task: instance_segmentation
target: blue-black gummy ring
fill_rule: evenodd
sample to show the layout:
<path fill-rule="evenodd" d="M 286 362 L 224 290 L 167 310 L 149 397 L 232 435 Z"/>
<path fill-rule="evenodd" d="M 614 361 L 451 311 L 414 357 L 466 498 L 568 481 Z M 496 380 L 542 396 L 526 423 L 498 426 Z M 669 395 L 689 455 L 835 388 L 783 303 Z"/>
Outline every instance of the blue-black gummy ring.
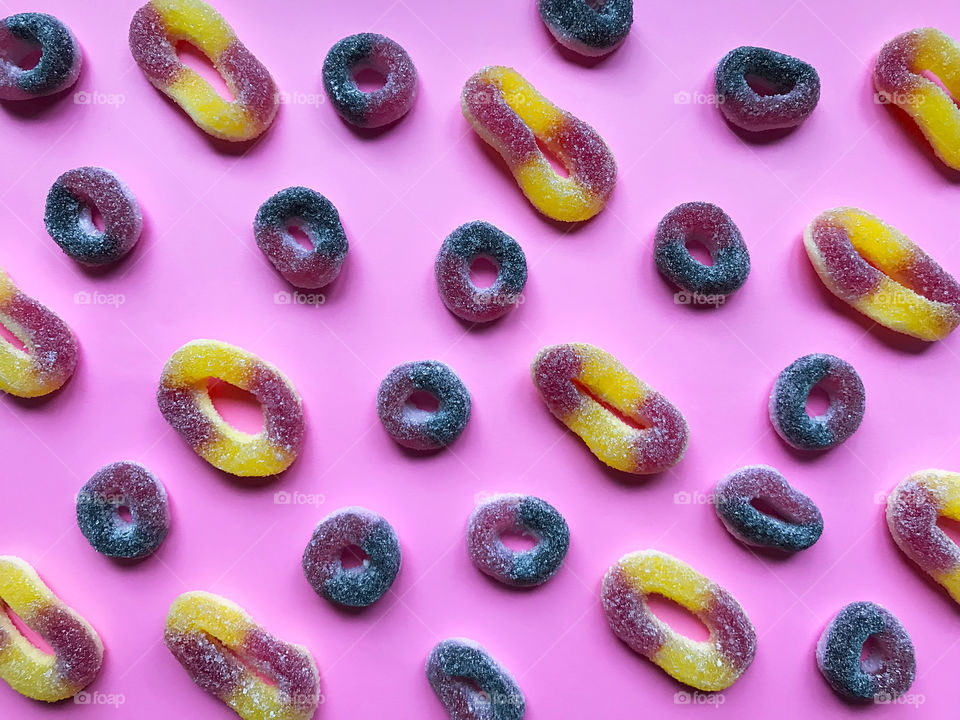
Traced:
<path fill-rule="evenodd" d="M 66 25 L 53 16 L 42 13 L 20 13 L 0 20 L 0 100 L 21 100 L 50 95 L 65 89 L 75 83 L 79 75 L 82 63 L 82 54 L 76 38 Z M 34 47 L 39 47 L 41 54 L 38 62 L 33 68 L 23 69 L 16 64 L 19 55 Z"/>
<path fill-rule="evenodd" d="M 607 0 L 601 4 L 592 5 L 586 0 L 538 0 L 538 9 L 543 22 L 561 45 L 582 55 L 593 57 L 605 55 L 619 46 L 629 33 L 633 20 L 633 0 Z"/>

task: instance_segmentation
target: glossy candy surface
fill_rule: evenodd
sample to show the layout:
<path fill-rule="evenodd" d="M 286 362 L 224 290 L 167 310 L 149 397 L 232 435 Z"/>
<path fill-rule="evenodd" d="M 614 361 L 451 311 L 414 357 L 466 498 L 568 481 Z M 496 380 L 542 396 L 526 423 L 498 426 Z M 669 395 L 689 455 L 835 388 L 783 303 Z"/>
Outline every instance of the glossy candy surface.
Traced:
<path fill-rule="evenodd" d="M 82 64 L 82 54 L 75 36 L 63 22 L 49 14 L 30 12 L 9 16 L 0 21 L 0 100 L 25 100 L 57 93 L 73 85 L 78 78 Z M 20 67 L 19 62 L 38 48 L 41 54 L 36 65 L 28 69 Z"/>

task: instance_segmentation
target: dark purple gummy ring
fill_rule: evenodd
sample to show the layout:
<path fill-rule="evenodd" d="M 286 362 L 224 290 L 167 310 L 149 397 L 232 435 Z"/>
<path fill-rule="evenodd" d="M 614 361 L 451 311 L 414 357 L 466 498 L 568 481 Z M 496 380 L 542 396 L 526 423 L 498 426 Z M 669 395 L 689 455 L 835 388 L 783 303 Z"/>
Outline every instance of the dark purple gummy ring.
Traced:
<path fill-rule="evenodd" d="M 82 54 L 76 38 L 67 26 L 57 18 L 43 13 L 20 13 L 0 20 L 0 100 L 23 100 L 50 95 L 62 91 L 75 83 L 81 70 Z M 17 62 L 34 49 L 40 49 L 40 58 L 34 67 L 24 70 Z"/>

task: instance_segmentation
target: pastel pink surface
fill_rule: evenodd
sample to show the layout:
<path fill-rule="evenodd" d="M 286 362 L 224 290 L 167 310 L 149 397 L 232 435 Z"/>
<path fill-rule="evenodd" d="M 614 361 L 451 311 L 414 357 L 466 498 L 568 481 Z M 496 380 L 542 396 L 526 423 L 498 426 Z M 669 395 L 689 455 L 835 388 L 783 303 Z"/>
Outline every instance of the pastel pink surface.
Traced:
<path fill-rule="evenodd" d="M 445 717 L 423 674 L 424 657 L 440 638 L 464 635 L 482 644 L 519 679 L 531 718 L 633 718 L 641 707 L 666 717 L 690 712 L 674 698 L 683 688 L 612 636 L 598 602 L 606 568 L 626 552 L 651 547 L 675 555 L 728 589 L 746 609 L 760 636 L 755 664 L 724 696 L 718 719 L 763 708 L 785 718 L 855 715 L 819 677 L 813 650 L 825 622 L 851 600 L 872 600 L 894 611 L 912 635 L 919 663 L 913 693 L 936 716 L 953 715 L 959 608 L 897 550 L 884 525 L 882 494 L 921 467 L 960 468 L 955 426 L 960 334 L 932 346 L 893 336 L 857 315 L 821 287 L 799 239 L 810 218 L 837 204 L 863 207 L 907 234 L 949 271 L 960 274 L 960 248 L 953 233 L 958 175 L 942 168 L 908 120 L 873 100 L 872 63 L 883 42 L 910 28 L 931 24 L 960 36 L 960 10 L 948 0 L 920 5 L 889 2 L 639 3 L 634 29 L 620 50 L 588 68 L 555 47 L 531 2 L 444 3 L 421 0 L 318 3 L 219 0 L 217 7 L 290 96 L 263 140 L 242 150 L 210 140 L 141 76 L 126 46 L 127 25 L 140 1 L 101 0 L 95 10 L 68 0 L 7 0 L 5 13 L 42 9 L 72 27 L 86 54 L 79 84 L 59 100 L 0 105 L 0 221 L 4 231 L 0 267 L 72 325 L 82 348 L 77 374 L 61 391 L 37 402 L 2 397 L 4 478 L 0 517 L 0 552 L 22 556 L 99 631 L 106 648 L 103 672 L 87 690 L 125 699 L 114 718 L 232 717 L 231 711 L 197 689 L 162 644 L 163 618 L 176 595 L 195 588 L 228 596 L 279 638 L 308 645 L 321 669 L 325 699 L 317 718 Z M 164 362 L 184 341 L 210 336 L 251 350 L 281 368 L 303 396 L 308 431 L 299 461 L 272 485 L 238 483 L 200 460 L 164 422 L 153 398 Z M 488 63 L 514 66 L 552 101 L 596 127 L 616 155 L 621 175 L 607 210 L 572 232 L 544 219 L 527 203 L 500 159 L 470 130 L 458 107 L 463 80 Z M 538 398 L 527 370 L 538 348 L 577 340 L 607 349 L 684 411 L 692 432 L 686 459 L 663 476 L 632 479 L 607 470 L 551 416 Z M 732 47 L 754 43 L 796 55 L 817 67 L 824 87 L 819 107 L 801 128 L 770 143 L 743 141 L 699 94 L 712 92 L 713 65 Z M 479 493 L 535 493 L 564 513 L 573 534 L 566 566 L 544 587 L 518 592 L 484 577 L 468 560 L 463 531 Z M 400 535 L 405 560 L 391 594 L 364 612 L 341 612 L 317 596 L 302 576 L 299 559 L 316 521 L 344 505 L 362 505 L 385 515 Z M 336 203 L 350 242 L 350 255 L 322 305 L 276 304 L 291 289 L 256 248 L 251 223 L 260 203 L 283 186 L 310 185 Z M 692 199 L 715 202 L 738 223 L 753 258 L 749 281 L 718 311 L 676 305 L 652 260 L 656 224 L 671 207 Z M 80 164 L 109 166 L 129 183 L 144 210 L 145 233 L 134 251 L 111 271 L 86 271 L 63 255 L 43 229 L 43 199 L 57 175 Z M 798 356 L 829 351 L 853 363 L 868 389 L 867 412 L 860 430 L 843 446 L 817 456 L 790 451 L 770 427 L 765 403 L 776 374 Z M 121 458 L 142 462 L 159 476 L 171 494 L 172 528 L 157 557 L 122 565 L 95 554 L 75 524 L 73 495 L 98 467 Z M 432 262 L 445 235 L 462 223 L 481 217 L 518 239 L 531 266 L 524 304 L 491 326 L 469 329 L 446 310 L 436 293 Z M 319 73 L 325 50 L 344 35 L 368 30 L 387 34 L 411 52 L 422 86 L 412 113 L 384 133 L 353 131 L 324 101 Z M 715 482 L 741 465 L 772 464 L 822 508 L 826 530 L 816 546 L 785 561 L 753 553 L 730 538 L 705 499 Z M 473 420 L 451 449 L 423 458 L 404 453 L 383 431 L 374 412 L 377 384 L 399 362 L 430 358 L 449 363 L 473 393 Z M 22 718 L 101 716 L 69 701 L 53 711 L 0 686 L 0 715 Z M 324 503 L 275 504 L 277 492 L 304 494 Z M 900 708 L 877 707 L 872 717 L 892 717 Z"/>

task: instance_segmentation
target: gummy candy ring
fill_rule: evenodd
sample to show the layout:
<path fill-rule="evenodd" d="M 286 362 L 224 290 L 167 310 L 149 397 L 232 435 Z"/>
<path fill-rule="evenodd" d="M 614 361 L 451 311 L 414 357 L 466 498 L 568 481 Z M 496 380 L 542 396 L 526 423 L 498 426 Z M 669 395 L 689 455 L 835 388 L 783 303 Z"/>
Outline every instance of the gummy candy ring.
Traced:
<path fill-rule="evenodd" d="M 617 169 L 611 150 L 593 128 L 550 102 L 516 71 L 509 67 L 491 66 L 482 69 L 468 79 L 463 88 L 461 99 L 462 112 L 478 135 L 500 153 L 529 201 L 544 215 L 558 221 L 571 222 L 587 220 L 603 209 L 615 185 Z M 560 159 L 569 172 L 569 177 L 563 177 L 556 172 L 537 145 L 538 139 Z"/>
<path fill-rule="evenodd" d="M 554 507 L 541 499 L 531 495 L 510 494 L 497 496 L 478 505 L 468 519 L 467 546 L 473 564 L 484 573 L 508 585 L 519 586 L 534 586 L 542 584 L 555 575 L 562 565 L 569 547 L 570 535 L 566 521 Z M 537 544 L 527 551 L 513 551 L 503 542 L 502 534 L 511 531 L 534 537 Z"/>
<path fill-rule="evenodd" d="M 513 675 L 505 668 L 484 648 L 475 642 L 464 638 L 450 638 L 440 642 L 431 650 L 426 663 L 426 675 L 431 686 L 452 720 L 522 720 L 526 707 L 525 697 Z"/>
<path fill-rule="evenodd" d="M 908 557 L 937 582 L 942 585 L 956 602 L 960 603 L 960 548 L 938 525 L 938 520 L 942 517 L 960 521 L 960 474 L 941 470 L 930 469 L 914 473 L 900 483 L 888 497 L 886 513 L 888 528 L 897 545 Z"/>
<path fill-rule="evenodd" d="M 538 354 L 531 367 L 533 381 L 550 412 L 584 441 L 595 456 L 613 468 L 633 474 L 652 474 L 668 469 L 681 460 L 686 451 L 689 435 L 687 423 L 680 411 L 662 395 L 631 374 L 615 357 L 597 347 L 586 344 L 563 344 L 544 348 Z"/>
<path fill-rule="evenodd" d="M 134 59 L 151 84 L 178 104 L 204 132 L 223 140 L 240 142 L 255 139 L 271 126 L 279 105 L 279 95 L 274 81 L 266 67 L 244 46 L 228 23 L 213 7 L 202 0 L 152 0 L 135 12 L 129 31 L 129 43 Z M 235 99 L 228 102 L 196 71 L 182 63 L 177 55 L 176 44 L 187 41 L 205 54 L 222 77 Z"/>
<path fill-rule="evenodd" d="M 324 88 L 336 112 L 346 121 L 358 127 L 367 128 L 381 127 L 400 119 L 412 108 L 417 94 L 418 74 L 409 54 L 396 42 L 382 35 L 371 33 L 362 33 L 343 38 L 332 47 L 325 58 L 322 71 Z M 353 73 L 365 69 L 372 69 L 386 76 L 384 86 L 371 92 L 360 90 Z"/>
<path fill-rule="evenodd" d="M 738 227 L 721 208 L 707 202 L 688 202 L 675 207 L 659 222 L 654 241 L 654 258 L 659 272 L 678 287 L 690 293 L 709 295 L 727 295 L 742 287 L 750 271 L 750 257 Z M 713 264 L 708 266 L 695 259 L 687 248 L 687 243 L 692 240 L 701 241 L 709 251 Z"/>
<path fill-rule="evenodd" d="M 907 237 L 875 216 L 857 208 L 839 207 L 824 212 L 814 218 L 804 231 L 804 245 L 812 264 L 826 287 L 835 295 L 876 322 L 890 329 L 927 341 L 939 340 L 950 334 L 960 323 L 960 284 Z"/>
<path fill-rule="evenodd" d="M 715 71 L 715 88 L 718 100 L 717 105 L 728 121 L 738 127 L 751 132 L 791 128 L 799 125 L 813 112 L 820 98 L 820 80 L 817 72 L 810 64 L 791 56 L 760 47 L 742 46 L 731 51 L 719 61 Z M 759 78 L 774 89 L 772 94 L 759 94 L 748 82 L 747 78 L 752 76 Z"/>
<path fill-rule="evenodd" d="M 820 353 L 802 356 L 781 371 L 771 391 L 769 402 L 769 415 L 774 428 L 783 440 L 795 448 L 805 450 L 820 450 L 832 448 L 844 442 L 858 429 L 865 411 L 865 390 L 860 377 L 849 363 L 833 355 Z M 813 418 L 807 413 L 806 403 L 814 386 L 820 386 L 829 395 L 829 406 L 823 414 Z"/>
<path fill-rule="evenodd" d="M 874 73 L 874 81 L 880 101 L 897 106 L 911 116 L 932 146 L 938 157 L 948 166 L 960 170 L 960 112 L 953 99 L 960 94 L 960 45 L 950 36 L 934 27 L 915 29 L 897 36 L 883 46 L 877 58 Z M 922 73 L 932 72 L 944 83 L 949 93 Z"/>
<path fill-rule="evenodd" d="M 914 648 L 910 637 L 898 619 L 886 609 L 874 603 L 862 601 L 852 603 L 841 609 L 825 628 L 817 644 L 816 653 L 818 665 L 825 679 L 838 694 L 855 699 L 879 702 L 891 702 L 908 691 L 915 678 L 916 664 Z M 869 638 L 873 640 L 881 660 L 862 659 L 865 644 Z"/>
<path fill-rule="evenodd" d="M 809 548 L 820 538 L 823 528 L 823 518 L 815 503 L 808 497 L 791 486 L 779 471 L 767 465 L 756 465 L 742 468 L 727 476 L 716 485 L 713 495 L 716 513 L 730 534 L 749 545 L 793 552 Z M 754 506 L 753 501 L 763 500 L 775 513 L 764 512 Z"/>
<path fill-rule="evenodd" d="M 304 187 L 288 187 L 272 196 L 260 206 L 254 222 L 254 232 L 258 246 L 286 280 L 297 288 L 316 289 L 331 283 L 338 275 L 348 252 L 348 243 L 336 207 L 320 193 Z M 300 228 L 314 246 L 308 251 L 293 237 L 288 229 L 293 226 Z"/>
<path fill-rule="evenodd" d="M 331 513 L 318 524 L 303 554 L 302 567 L 307 580 L 319 595 L 335 603 L 351 607 L 366 607 L 376 602 L 390 589 L 401 567 L 401 550 L 398 537 L 393 527 L 380 515 L 361 507 L 347 507 Z M 353 546 L 360 548 L 365 555 L 362 566 L 345 568 L 342 561 L 343 553 Z"/>
<path fill-rule="evenodd" d="M 106 556 L 121 558 L 142 558 L 155 552 L 166 537 L 170 522 L 169 505 L 165 488 L 152 472 L 143 466 L 133 462 L 122 461 L 109 464 L 96 472 L 77 495 L 76 512 L 80 530 L 95 549 Z M 132 518 L 128 521 L 120 515 L 120 507 L 127 507 Z"/>
<path fill-rule="evenodd" d="M 295 460 L 301 446 L 304 429 L 304 421 L 300 397 L 291 383 L 275 366 L 240 348 L 214 340 L 193 340 L 177 350 L 167 362 L 163 370 L 157 396 L 158 405 L 165 419 L 197 453 L 215 467 L 232 475 L 262 477 L 281 473 Z M 254 436 L 235 429 L 218 414 L 209 396 L 208 382 L 213 377 L 250 392 L 262 405 L 265 428 Z"/>
<path fill-rule="evenodd" d="M 102 265 L 118 261 L 131 250 L 139 238 L 142 228 L 142 214 L 135 196 L 129 188 L 117 175 L 106 169 L 97 167 L 80 167 L 65 172 L 55 181 L 47 196 L 44 221 L 49 234 L 66 254 L 73 259 L 86 265 Z M 95 207 L 103 219 L 105 228 L 102 232 L 93 224 L 92 211 Z"/>
<path fill-rule="evenodd" d="M 19 693 L 33 699 L 48 702 L 56 702 L 75 695 L 94 680 L 102 666 L 103 646 L 95 630 L 77 613 L 65 604 L 48 588 L 29 564 L 17 557 L 0 555 L 0 677 Z M 52 654 L 40 650 L 18 630 L 4 610 L 8 606 L 28 627 L 39 635 L 52 649 Z"/>
<path fill-rule="evenodd" d="M 20 13 L 3 19 L 0 23 L 0 100 L 24 100 L 54 94 L 72 86 L 78 78 L 82 63 L 82 54 L 76 38 L 66 25 L 51 15 L 40 13 Z M 32 51 L 39 49 L 41 54 L 38 63 L 30 69 L 23 69 L 17 63 Z"/>
<path fill-rule="evenodd" d="M 400 445 L 415 450 L 435 450 L 449 445 L 463 432 L 469 420 L 471 411 L 471 397 L 466 387 L 453 370 L 443 363 L 436 361 L 419 361 L 405 363 L 393 368 L 380 385 L 377 397 L 377 409 L 380 420 L 388 434 Z M 437 399 L 438 407 L 433 411 L 422 410 L 408 404 L 416 393 L 428 393 Z"/>
<path fill-rule="evenodd" d="M 751 666 L 756 650 L 756 632 L 744 610 L 730 593 L 674 557 L 654 550 L 644 550 L 625 555 L 605 574 L 602 589 L 602 601 L 608 622 L 615 635 L 635 651 L 647 658 L 677 680 L 702 691 L 719 691 L 731 686 Z M 651 594 L 657 594 L 675 602 L 696 615 L 710 630 L 710 640 L 703 642 L 694 641 L 676 632 L 649 609 L 646 598 Z"/>
<path fill-rule="evenodd" d="M 527 264 L 522 248 L 514 239 L 493 225 L 483 221 L 474 221 L 460 226 L 445 239 L 435 261 L 435 275 L 440 296 L 446 307 L 456 316 L 469 322 L 489 322 L 506 314 L 518 301 L 527 280 Z M 478 258 L 490 260 L 497 266 L 496 280 L 488 287 L 480 288 L 471 279 L 471 267 Z"/>
<path fill-rule="evenodd" d="M 633 0 L 607 0 L 601 3 L 591 2 L 587 0 L 538 0 L 538 8 L 541 18 L 559 44 L 584 56 L 596 57 L 605 55 L 617 48 L 623 42 L 630 30 L 633 20 Z"/>
<path fill-rule="evenodd" d="M 280 640 L 258 625 L 236 604 L 215 594 L 195 591 L 182 594 L 171 605 L 163 632 L 165 645 L 198 686 L 227 705 L 245 720 L 311 720 L 320 700 L 320 679 L 314 659 L 305 647 Z"/>
<path fill-rule="evenodd" d="M 73 374 L 77 363 L 78 349 L 74 335 L 64 321 L 49 309 L 21 292 L 2 269 L 0 269 L 0 322 L 24 345 L 25 351 L 0 337 L 0 390 L 19 397 L 36 397 L 46 395 L 60 388 Z"/>

